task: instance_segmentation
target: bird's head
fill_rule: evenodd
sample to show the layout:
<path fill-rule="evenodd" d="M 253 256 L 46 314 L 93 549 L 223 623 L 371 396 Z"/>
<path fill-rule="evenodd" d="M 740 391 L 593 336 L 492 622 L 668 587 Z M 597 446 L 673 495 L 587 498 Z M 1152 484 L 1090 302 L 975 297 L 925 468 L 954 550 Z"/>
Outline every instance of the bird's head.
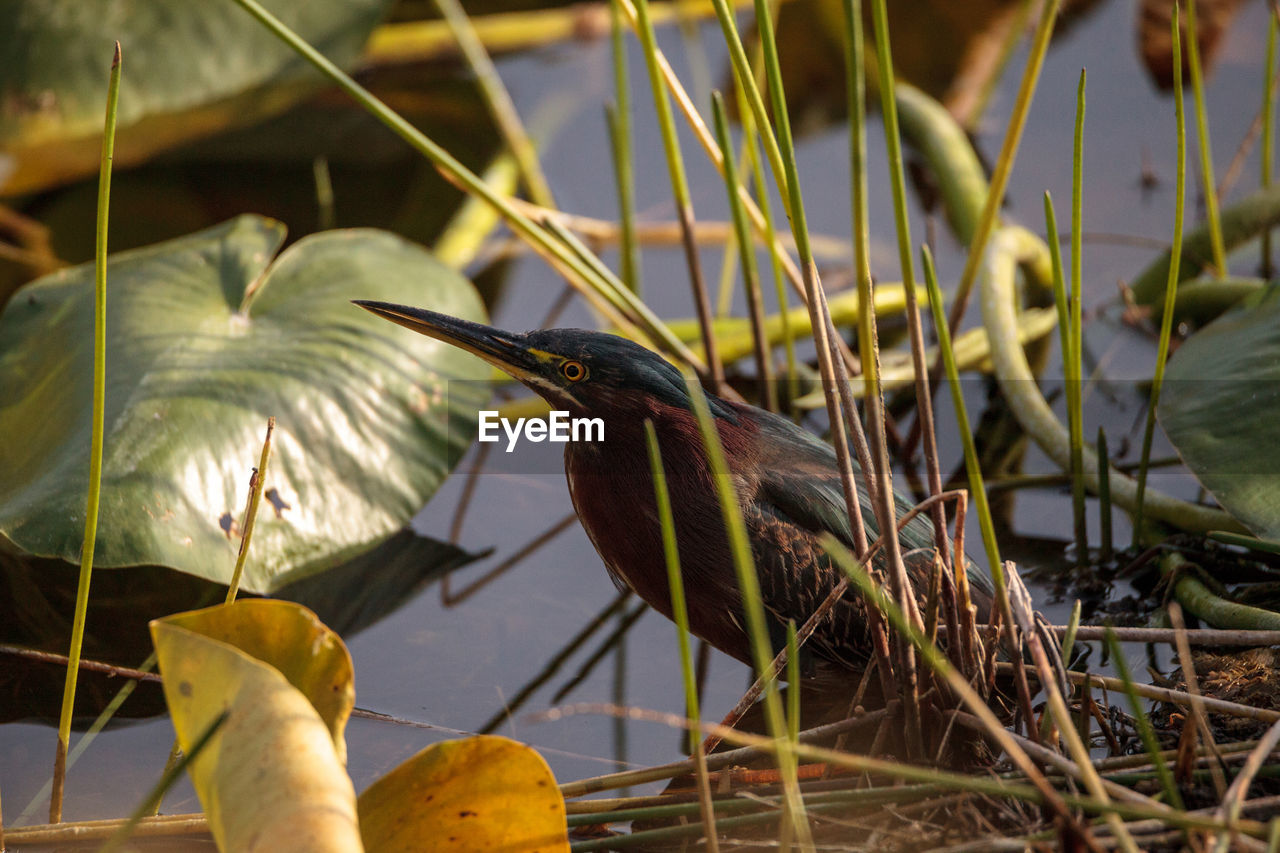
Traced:
<path fill-rule="evenodd" d="M 381 302 L 354 300 L 357 305 L 409 329 L 459 347 L 491 363 L 535 391 L 554 407 L 582 416 L 637 415 L 661 411 L 665 406 L 689 410 L 688 388 L 681 372 L 660 356 L 645 347 L 615 335 L 580 329 L 553 329 L 514 333 L 423 309 Z M 714 415 L 736 421 L 735 411 L 716 397 L 708 396 Z"/>

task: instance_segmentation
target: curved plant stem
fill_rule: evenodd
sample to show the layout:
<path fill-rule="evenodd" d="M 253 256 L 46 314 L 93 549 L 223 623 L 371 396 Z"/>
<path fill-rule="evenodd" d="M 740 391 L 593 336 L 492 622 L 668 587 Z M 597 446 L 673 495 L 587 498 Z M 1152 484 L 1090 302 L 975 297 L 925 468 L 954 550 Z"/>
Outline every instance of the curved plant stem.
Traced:
<path fill-rule="evenodd" d="M 1053 460 L 1065 470 L 1070 464 L 1069 436 L 1040 392 L 1021 345 L 1017 343 L 1015 273 L 1019 259 L 1025 257 L 1028 242 L 1041 243 L 1038 239 L 1019 227 L 1004 227 L 994 234 L 983 262 L 978 279 L 983 320 L 991 342 L 994 370 L 1003 394 L 1020 425 Z M 1147 489 L 1144 512 L 1149 516 L 1187 530 L 1202 531 L 1213 529 L 1244 530 L 1239 522 L 1223 511 L 1189 503 L 1160 492 Z M 1112 501 L 1132 513 L 1136 507 L 1136 481 L 1113 468 L 1110 475 Z M 1084 448 L 1082 461 L 1084 481 L 1090 490 L 1098 490 L 1098 460 L 1092 449 Z"/>
<path fill-rule="evenodd" d="M 1161 573 L 1174 579 L 1173 594 L 1183 608 L 1214 627 L 1226 629 L 1265 630 L 1280 630 L 1280 613 L 1230 601 L 1213 592 L 1196 574 L 1182 570 L 1189 564 L 1179 553 L 1169 551 L 1161 560 Z"/>

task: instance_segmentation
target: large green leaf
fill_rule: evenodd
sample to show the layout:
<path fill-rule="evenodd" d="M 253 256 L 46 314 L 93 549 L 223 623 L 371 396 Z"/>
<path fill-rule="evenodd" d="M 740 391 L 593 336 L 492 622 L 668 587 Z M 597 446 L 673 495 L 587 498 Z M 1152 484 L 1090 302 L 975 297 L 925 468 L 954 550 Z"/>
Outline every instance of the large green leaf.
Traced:
<path fill-rule="evenodd" d="M 274 452 L 243 586 L 261 594 L 356 555 L 400 528 L 428 499 L 470 440 L 488 374 L 481 362 L 460 351 L 386 323 L 348 303 L 358 297 L 421 304 L 458 316 L 483 319 L 483 308 L 471 284 L 413 244 L 388 233 L 369 230 L 332 231 L 304 239 L 267 265 L 284 238 L 284 226 L 263 217 L 246 216 L 188 237 L 110 258 L 108 269 L 107 409 L 102 501 L 95 563 L 100 566 L 163 565 L 226 584 L 238 544 L 231 525 L 241 516 L 250 469 L 256 463 L 268 415 L 277 416 Z M 81 545 L 88 466 L 93 299 L 91 267 L 78 267 L 45 278 L 21 290 L 0 317 L 0 545 L 75 562 Z"/>
<path fill-rule="evenodd" d="M 309 92 L 320 78 L 303 61 L 234 2 L 174 2 L 170 0 L 10 0 L 4 5 L 0 42 L 0 195 L 25 192 L 97 171 L 107 78 L 115 40 L 121 41 L 124 58 L 116 164 L 134 163 L 177 143 L 274 114 Z M 390 4 L 387 0 L 266 0 L 265 4 L 288 26 L 336 62 L 351 62 Z"/>
<path fill-rule="evenodd" d="M 1280 288 L 1272 288 L 1218 318 L 1189 339 L 1170 360 L 1158 412 L 1163 428 L 1190 470 L 1226 509 L 1261 538 L 1280 539 L 1280 382 Z"/>

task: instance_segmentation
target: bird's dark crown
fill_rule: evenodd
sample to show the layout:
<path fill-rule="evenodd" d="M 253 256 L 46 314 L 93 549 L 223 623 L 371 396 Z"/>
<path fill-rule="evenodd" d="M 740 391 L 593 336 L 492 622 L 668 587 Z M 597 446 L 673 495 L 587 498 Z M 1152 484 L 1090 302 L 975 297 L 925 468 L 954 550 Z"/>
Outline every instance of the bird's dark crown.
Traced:
<path fill-rule="evenodd" d="M 587 370 L 586 378 L 572 383 L 562 375 L 559 364 L 550 365 L 543 377 L 553 380 L 587 414 L 599 415 L 626 408 L 629 401 L 645 398 L 654 403 L 686 410 L 690 408 L 689 391 L 684 375 L 677 368 L 653 351 L 620 336 L 582 329 L 550 329 L 532 331 L 518 337 L 521 343 L 533 350 L 545 352 L 581 363 Z M 736 420 L 735 411 L 717 397 L 708 394 L 712 412 L 718 417 Z M 534 388 L 556 406 L 561 401 L 555 400 L 542 388 Z"/>

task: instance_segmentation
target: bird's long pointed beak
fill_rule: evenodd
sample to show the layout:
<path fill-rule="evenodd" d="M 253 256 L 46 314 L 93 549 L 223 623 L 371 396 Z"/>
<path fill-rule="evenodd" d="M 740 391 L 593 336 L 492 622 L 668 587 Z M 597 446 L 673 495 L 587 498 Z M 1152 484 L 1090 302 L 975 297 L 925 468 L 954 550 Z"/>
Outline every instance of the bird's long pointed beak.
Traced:
<path fill-rule="evenodd" d="M 460 348 L 477 356 L 505 371 L 518 380 L 537 375 L 539 362 L 534 353 L 515 335 L 493 327 L 414 307 L 368 300 L 353 300 L 354 304 L 406 328 Z"/>

